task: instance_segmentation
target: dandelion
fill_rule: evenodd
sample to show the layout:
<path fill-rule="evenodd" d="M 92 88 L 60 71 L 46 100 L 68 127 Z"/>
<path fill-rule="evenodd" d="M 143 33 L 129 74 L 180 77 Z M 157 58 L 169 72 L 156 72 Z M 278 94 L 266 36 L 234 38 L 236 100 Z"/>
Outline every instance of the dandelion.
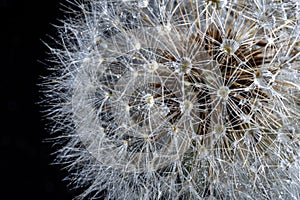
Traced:
<path fill-rule="evenodd" d="M 60 40 L 55 40 L 61 47 L 49 47 L 53 55 L 53 75 L 47 78 L 45 84 L 47 101 L 50 106 L 47 117 L 53 121 L 53 132 L 59 133 L 58 142 L 67 141 L 58 152 L 57 162 L 65 164 L 69 171 L 69 178 L 75 187 L 87 188 L 78 198 L 99 199 L 102 195 L 106 199 L 290 199 L 300 199 L 300 22 L 299 1 L 261 0 L 248 1 L 222 0 L 112 0 L 108 1 L 84 0 L 71 3 L 77 8 L 70 11 L 76 16 L 64 20 L 59 30 Z"/>

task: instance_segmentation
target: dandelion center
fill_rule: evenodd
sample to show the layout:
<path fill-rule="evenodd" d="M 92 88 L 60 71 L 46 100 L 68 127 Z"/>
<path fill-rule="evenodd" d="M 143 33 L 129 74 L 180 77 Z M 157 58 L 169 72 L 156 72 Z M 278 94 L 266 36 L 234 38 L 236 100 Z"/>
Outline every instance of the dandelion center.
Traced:
<path fill-rule="evenodd" d="M 225 39 L 222 44 L 221 47 L 226 54 L 232 56 L 238 49 L 240 45 L 239 44 L 237 41 L 230 39 Z"/>
<path fill-rule="evenodd" d="M 229 93 L 230 91 L 228 87 L 227 86 L 223 86 L 220 88 L 219 89 L 217 92 L 217 95 L 224 100 L 227 100 L 228 98 Z"/>

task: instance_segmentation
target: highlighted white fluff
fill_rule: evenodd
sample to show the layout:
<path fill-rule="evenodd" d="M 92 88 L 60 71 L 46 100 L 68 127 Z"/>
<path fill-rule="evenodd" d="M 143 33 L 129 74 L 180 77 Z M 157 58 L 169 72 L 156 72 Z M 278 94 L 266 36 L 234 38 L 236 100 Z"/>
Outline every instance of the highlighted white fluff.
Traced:
<path fill-rule="evenodd" d="M 225 1 L 217 0 L 84 0 L 73 3 L 78 9 L 72 11 L 75 17 L 65 20 L 59 29 L 60 39 L 56 41 L 61 47 L 49 47 L 53 55 L 53 73 L 45 84 L 50 119 L 54 121 L 53 130 L 62 134 L 58 141 L 68 141 L 58 153 L 58 162 L 67 164 L 74 187 L 87 187 L 85 191 L 79 198 L 98 199 L 103 193 L 106 199 L 258 199 L 300 199 L 300 134 L 300 56 L 299 1 L 259 0 L 229 0 Z"/>

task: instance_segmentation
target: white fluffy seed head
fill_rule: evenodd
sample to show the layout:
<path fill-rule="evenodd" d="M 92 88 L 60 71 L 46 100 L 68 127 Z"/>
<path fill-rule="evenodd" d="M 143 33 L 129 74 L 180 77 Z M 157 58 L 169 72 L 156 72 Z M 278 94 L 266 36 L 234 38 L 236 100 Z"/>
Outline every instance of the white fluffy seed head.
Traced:
<path fill-rule="evenodd" d="M 228 98 L 229 92 L 230 94 L 230 90 L 227 86 L 224 86 L 220 87 L 217 91 L 217 96 L 224 100 L 227 100 Z"/>
<path fill-rule="evenodd" d="M 77 17 L 66 19 L 59 32 L 61 40 L 56 41 L 60 48 L 49 47 L 53 55 L 53 73 L 44 84 L 46 97 L 45 101 L 49 105 L 48 116 L 53 122 L 52 131 L 60 135 L 57 140 L 65 145 L 58 152 L 57 162 L 65 164 L 70 171 L 69 178 L 78 187 L 87 188 L 79 198 L 99 198 L 105 190 L 106 199 L 247 199 L 300 199 L 300 179 L 299 175 L 300 155 L 300 91 L 300 43 L 299 2 L 294 0 L 285 1 L 261 0 L 222 1 L 190 0 L 149 0 L 145 1 L 129 0 L 100 1 L 96 0 L 85 0 L 71 4 L 69 9 Z"/>

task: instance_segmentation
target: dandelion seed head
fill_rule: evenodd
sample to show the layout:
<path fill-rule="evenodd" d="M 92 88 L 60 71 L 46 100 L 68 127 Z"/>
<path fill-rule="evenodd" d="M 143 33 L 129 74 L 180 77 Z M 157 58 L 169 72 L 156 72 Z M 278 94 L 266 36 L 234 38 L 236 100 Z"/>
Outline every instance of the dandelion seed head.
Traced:
<path fill-rule="evenodd" d="M 144 102 L 145 100 L 146 102 L 148 106 L 148 107 L 152 107 L 154 104 L 154 99 L 152 95 L 151 94 L 147 94 L 142 98 L 144 98 Z"/>
<path fill-rule="evenodd" d="M 230 92 L 229 88 L 226 86 L 222 86 L 224 87 L 219 88 L 217 92 L 217 95 L 224 100 L 227 100 L 228 98 L 228 96 Z"/>
<path fill-rule="evenodd" d="M 190 73 L 190 72 L 192 68 L 192 64 L 190 59 L 188 58 L 182 58 L 182 60 L 179 66 L 178 72 L 179 71 L 181 73 L 186 73 L 186 74 Z"/>
<path fill-rule="evenodd" d="M 184 100 L 181 104 L 181 112 L 184 113 L 189 113 L 193 108 L 193 103 L 191 101 L 187 100 L 185 102 Z"/>
<path fill-rule="evenodd" d="M 57 162 L 65 164 L 69 172 L 69 178 L 75 187 L 87 188 L 78 198 L 99 199 L 103 193 L 106 199 L 260 199 L 300 199 L 300 135 L 300 67 L 299 2 L 295 0 L 284 1 L 266 0 L 243 1 L 201 0 L 159 0 L 116 0 L 110 1 L 85 0 L 74 2 L 70 8 L 75 17 L 66 18 L 58 29 L 59 39 L 55 41 L 58 47 L 49 47 L 53 57 L 53 74 L 46 78 L 45 95 L 49 106 L 48 119 L 53 122 L 53 134 L 58 134 L 58 143 L 67 142 L 58 152 Z"/>

